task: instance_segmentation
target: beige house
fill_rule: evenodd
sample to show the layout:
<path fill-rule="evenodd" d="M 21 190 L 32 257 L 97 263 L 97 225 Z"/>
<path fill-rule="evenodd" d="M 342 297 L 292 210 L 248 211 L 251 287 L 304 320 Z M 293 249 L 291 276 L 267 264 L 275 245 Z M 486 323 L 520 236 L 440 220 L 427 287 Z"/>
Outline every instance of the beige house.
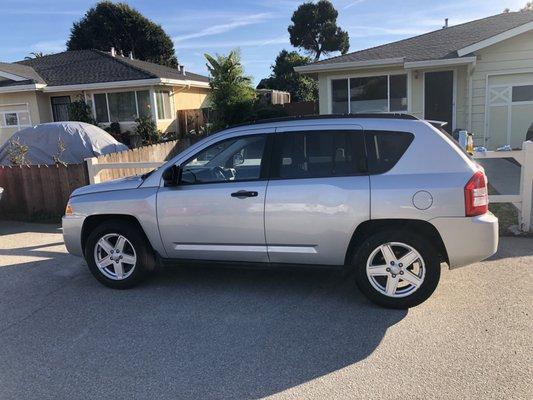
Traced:
<path fill-rule="evenodd" d="M 135 126 L 135 119 L 140 116 L 151 116 L 156 122 L 159 129 L 168 132 L 179 132 L 177 116 L 178 110 L 199 109 L 208 107 L 207 96 L 209 92 L 209 79 L 204 76 L 185 71 L 183 67 L 176 69 L 117 55 L 113 50 L 109 53 L 93 50 L 70 51 L 13 63 L 0 63 L 0 145 L 10 138 L 13 133 L 22 128 L 46 122 L 69 120 L 69 104 L 78 99 L 84 99 L 91 107 L 95 120 L 104 127 L 113 122 L 119 122 L 123 131 L 132 130 Z"/>
<path fill-rule="evenodd" d="M 448 122 L 447 130 L 466 129 L 474 134 L 476 145 L 483 145 L 491 149 L 508 144 L 514 147 L 520 147 L 528 130 L 533 128 L 533 10 L 501 14 L 455 26 L 447 26 L 440 30 L 392 43 L 324 60 L 294 69 L 298 72 L 317 76 L 319 81 L 319 102 L 321 114 L 367 112 L 407 112 L 421 118 Z"/>

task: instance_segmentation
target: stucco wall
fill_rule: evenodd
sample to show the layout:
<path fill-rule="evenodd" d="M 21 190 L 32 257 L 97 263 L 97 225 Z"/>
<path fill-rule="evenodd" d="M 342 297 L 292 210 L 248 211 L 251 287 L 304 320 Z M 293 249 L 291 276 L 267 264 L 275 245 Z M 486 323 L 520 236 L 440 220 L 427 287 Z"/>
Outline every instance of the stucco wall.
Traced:
<path fill-rule="evenodd" d="M 488 75 L 493 74 L 509 74 L 523 72 L 533 72 L 533 30 L 515 37 L 501 42 L 476 52 L 477 62 L 472 75 L 472 123 L 471 128 L 480 144 L 486 132 L 487 127 L 485 119 L 486 93 Z"/>
<path fill-rule="evenodd" d="M 30 115 L 31 123 L 34 125 L 40 122 L 40 116 L 38 103 L 36 93 L 35 91 L 26 91 L 28 92 L 10 93 L 0 93 L 0 106 L 16 104 L 27 104 Z M 16 127 L 2 128 L 0 126 L 0 146 L 7 141 L 17 129 Z"/>

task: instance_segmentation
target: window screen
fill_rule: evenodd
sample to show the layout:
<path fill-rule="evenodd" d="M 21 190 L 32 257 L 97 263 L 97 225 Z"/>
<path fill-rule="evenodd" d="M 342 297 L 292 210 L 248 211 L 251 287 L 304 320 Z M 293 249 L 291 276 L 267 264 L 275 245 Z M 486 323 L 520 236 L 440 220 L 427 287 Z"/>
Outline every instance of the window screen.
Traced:
<path fill-rule="evenodd" d="M 283 133 L 276 136 L 276 145 L 273 177 L 282 179 L 311 178 L 357 175 L 364 173 L 365 167 L 363 136 L 362 132 L 356 131 L 316 131 L 312 132 L 305 132 Z"/>
<path fill-rule="evenodd" d="M 406 132 L 380 131 L 365 131 L 368 162 L 368 168 L 370 173 L 383 173 L 388 171 L 393 168 L 406 151 L 414 138 L 413 134 Z"/>

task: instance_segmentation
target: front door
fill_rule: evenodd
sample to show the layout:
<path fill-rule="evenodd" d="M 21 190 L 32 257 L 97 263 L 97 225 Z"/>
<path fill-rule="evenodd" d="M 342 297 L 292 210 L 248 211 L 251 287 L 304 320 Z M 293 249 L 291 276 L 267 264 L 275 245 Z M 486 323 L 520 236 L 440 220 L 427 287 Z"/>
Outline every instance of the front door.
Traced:
<path fill-rule="evenodd" d="M 276 133 L 272 162 L 272 174 L 268 186 L 265 210 L 265 227 L 269 258 L 272 263 L 287 263 L 333 265 L 342 265 L 351 236 L 358 224 L 370 218 L 370 197 L 369 178 L 366 171 L 363 131 L 351 126 L 338 125 L 334 126 L 299 127 L 283 128 L 281 133 Z"/>
<path fill-rule="evenodd" d="M 223 140 L 207 147 L 182 164 L 182 179 L 177 187 L 161 187 L 157 196 L 157 214 L 160 232 L 167 254 L 170 258 L 208 260 L 268 262 L 264 229 L 264 206 L 267 183 L 266 161 L 268 132 L 257 131 L 252 134 Z"/>
<path fill-rule="evenodd" d="M 424 106 L 424 118 L 428 120 L 444 121 L 449 123 L 443 128 L 451 134 L 453 127 L 453 81 L 454 71 L 439 71 L 437 72 L 426 72 L 424 75 L 424 93 L 425 97 Z"/>
<path fill-rule="evenodd" d="M 51 97 L 51 101 L 53 118 L 54 122 L 66 121 L 70 121 L 69 114 L 70 96 L 58 96 L 56 97 Z"/>

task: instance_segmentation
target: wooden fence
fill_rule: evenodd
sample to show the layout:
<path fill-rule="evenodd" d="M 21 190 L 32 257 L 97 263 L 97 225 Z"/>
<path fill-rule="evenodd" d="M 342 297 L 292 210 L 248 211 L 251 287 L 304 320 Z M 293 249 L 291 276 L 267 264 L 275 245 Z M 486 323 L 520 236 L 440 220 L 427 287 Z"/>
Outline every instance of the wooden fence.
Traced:
<path fill-rule="evenodd" d="M 188 140 L 177 140 L 169 142 L 146 146 L 92 158 L 87 160 L 90 183 L 101 182 L 126 176 L 130 176 L 144 173 L 154 168 L 152 165 L 145 168 L 139 168 L 103 169 L 100 165 L 123 163 L 143 163 L 162 162 L 169 159 L 188 146 Z M 91 177 L 99 178 L 93 181 Z"/>
<path fill-rule="evenodd" d="M 68 165 L 32 166 L 0 167 L 0 187 L 5 188 L 0 201 L 0 218 L 12 220 L 58 220 L 64 213 L 65 207 L 72 190 L 87 184 L 88 180 L 85 164 L 70 164 Z"/>

